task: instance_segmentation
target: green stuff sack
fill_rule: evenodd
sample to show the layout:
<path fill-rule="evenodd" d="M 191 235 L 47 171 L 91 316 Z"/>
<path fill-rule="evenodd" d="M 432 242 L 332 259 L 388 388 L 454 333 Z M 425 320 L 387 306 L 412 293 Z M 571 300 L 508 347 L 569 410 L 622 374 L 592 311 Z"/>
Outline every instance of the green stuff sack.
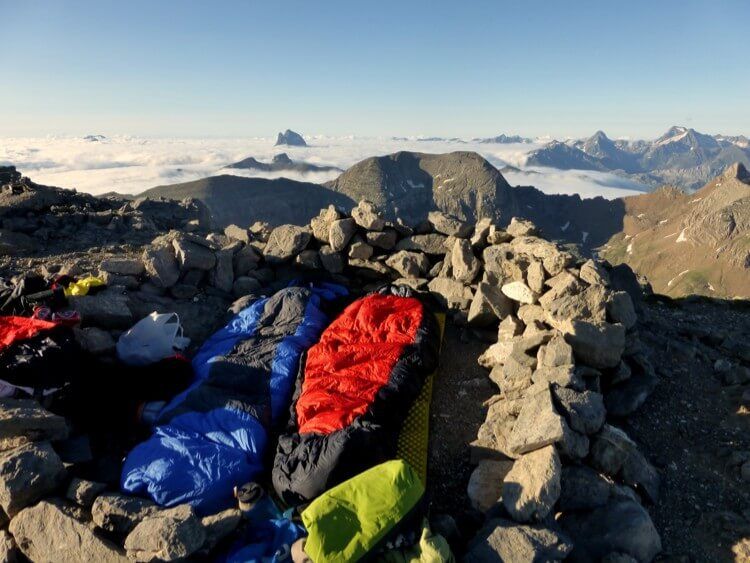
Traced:
<path fill-rule="evenodd" d="M 424 487 L 418 475 L 410 465 L 402 460 L 392 460 L 376 466 L 332 488 L 313 501 L 300 515 L 308 533 L 304 550 L 314 563 L 333 562 L 347 562 L 360 560 L 377 548 L 384 547 L 384 542 L 394 533 L 398 533 L 403 523 L 415 520 L 421 523 L 421 515 L 415 514 L 421 510 L 424 493 Z"/>

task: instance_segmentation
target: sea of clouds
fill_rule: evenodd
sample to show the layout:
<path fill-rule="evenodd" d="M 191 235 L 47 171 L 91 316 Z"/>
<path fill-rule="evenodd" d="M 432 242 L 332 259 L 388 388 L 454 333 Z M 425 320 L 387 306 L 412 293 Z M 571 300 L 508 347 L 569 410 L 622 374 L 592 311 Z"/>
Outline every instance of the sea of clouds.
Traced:
<path fill-rule="evenodd" d="M 94 194 L 113 192 L 124 194 L 136 194 L 154 186 L 184 182 L 218 174 L 229 174 L 272 178 L 282 176 L 310 182 L 325 182 L 338 176 L 336 171 L 303 174 L 291 172 L 273 174 L 226 168 L 230 164 L 250 156 L 269 162 L 274 155 L 284 151 L 294 160 L 344 169 L 369 156 L 388 154 L 402 150 L 435 153 L 442 153 L 461 150 L 478 152 L 499 168 L 509 165 L 521 169 L 504 171 L 504 175 L 511 185 L 532 185 L 547 193 L 580 194 L 583 198 L 602 196 L 609 199 L 649 191 L 647 187 L 631 180 L 607 173 L 575 170 L 567 171 L 545 168 L 525 168 L 526 155 L 531 151 L 542 146 L 543 142 L 510 144 L 489 144 L 453 141 L 423 141 L 416 139 L 308 136 L 309 147 L 275 147 L 273 138 L 194 139 L 184 138 L 143 138 L 128 136 L 107 137 L 98 142 L 76 137 L 49 136 L 41 138 L 0 138 L 0 164 L 13 164 L 25 175 L 42 184 L 71 188 Z"/>

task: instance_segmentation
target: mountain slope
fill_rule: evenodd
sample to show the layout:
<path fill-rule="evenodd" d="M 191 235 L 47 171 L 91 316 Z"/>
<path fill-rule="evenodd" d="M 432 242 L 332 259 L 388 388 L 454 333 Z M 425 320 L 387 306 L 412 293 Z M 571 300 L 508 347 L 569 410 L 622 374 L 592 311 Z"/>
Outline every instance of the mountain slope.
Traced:
<path fill-rule="evenodd" d="M 294 161 L 285 153 L 281 153 L 274 156 L 271 162 L 269 163 L 259 161 L 253 157 L 249 157 L 235 163 L 228 165 L 227 168 L 249 170 L 254 170 L 264 172 L 295 172 L 300 173 L 319 172 L 342 171 L 338 168 L 333 166 L 321 166 L 302 161 Z"/>
<path fill-rule="evenodd" d="M 320 209 L 332 204 L 347 209 L 353 207 L 354 202 L 345 195 L 337 193 L 319 184 L 300 182 L 283 178 L 278 179 L 248 178 L 229 175 L 221 175 L 190 182 L 156 187 L 143 192 L 140 197 L 158 198 L 163 197 L 173 199 L 195 198 L 203 202 L 209 208 L 212 224 L 217 229 L 233 223 L 246 227 L 256 221 L 261 220 L 277 225 L 287 223 L 304 224 L 319 213 Z"/>
<path fill-rule="evenodd" d="M 735 164 L 695 193 L 690 194 L 667 186 L 649 194 L 624 198 L 625 213 L 623 232 L 614 236 L 600 251 L 601 256 L 614 263 L 626 262 L 634 269 L 648 278 L 656 292 L 677 296 L 695 293 L 721 297 L 750 296 L 750 175 L 742 164 Z"/>

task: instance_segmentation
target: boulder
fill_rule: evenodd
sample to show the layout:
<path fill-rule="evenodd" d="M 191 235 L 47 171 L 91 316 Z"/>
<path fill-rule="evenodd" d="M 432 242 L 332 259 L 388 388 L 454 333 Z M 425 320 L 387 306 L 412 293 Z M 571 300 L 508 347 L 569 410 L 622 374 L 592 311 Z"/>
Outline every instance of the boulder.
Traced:
<path fill-rule="evenodd" d="M 600 285 L 608 287 L 610 283 L 609 275 L 607 271 L 601 263 L 593 260 L 589 258 L 580 268 L 579 275 L 580 279 L 591 285 Z"/>
<path fill-rule="evenodd" d="M 535 304 L 539 296 L 533 291 L 522 281 L 515 281 L 502 285 L 502 292 L 508 297 L 513 300 L 522 303 Z"/>
<path fill-rule="evenodd" d="M 360 241 L 356 241 L 351 244 L 349 248 L 348 255 L 349 258 L 364 260 L 367 260 L 372 257 L 374 250 L 372 246 L 364 242 Z"/>
<path fill-rule="evenodd" d="M 612 487 L 611 483 L 594 470 L 584 465 L 572 465 L 563 468 L 561 478 L 561 492 L 558 504 L 558 509 L 563 512 L 567 511 L 588 510 L 605 505 L 608 501 Z"/>
<path fill-rule="evenodd" d="M 142 261 L 137 259 L 115 258 L 109 258 L 101 261 L 100 269 L 105 272 L 125 276 L 137 276 L 143 273 L 145 269 Z"/>
<path fill-rule="evenodd" d="M 417 252 L 405 251 L 399 251 L 392 255 L 386 260 L 386 264 L 398 272 L 402 277 L 409 278 L 419 278 L 429 270 L 430 264 L 425 254 Z"/>
<path fill-rule="evenodd" d="M 242 520 L 242 512 L 236 508 L 231 508 L 218 513 L 201 518 L 201 524 L 205 532 L 205 540 L 200 552 L 209 552 L 223 539 L 234 531 L 238 526 Z"/>
<path fill-rule="evenodd" d="M 574 363 L 572 347 L 567 343 L 562 335 L 557 334 L 552 337 L 548 343 L 539 349 L 538 358 L 538 366 L 542 367 L 554 367 L 570 365 Z"/>
<path fill-rule="evenodd" d="M 466 238 L 471 235 L 474 227 L 470 224 L 448 215 L 440 211 L 432 211 L 428 213 L 428 220 L 436 232 L 450 236 L 454 236 L 460 238 Z"/>
<path fill-rule="evenodd" d="M 145 270 L 148 274 L 152 283 L 158 287 L 167 288 L 172 286 L 179 280 L 180 274 L 180 270 L 172 247 L 162 245 L 149 247 L 145 249 L 142 256 L 142 260 Z"/>
<path fill-rule="evenodd" d="M 91 512 L 93 521 L 97 526 L 109 532 L 122 536 L 127 534 L 143 519 L 161 510 L 157 505 L 150 501 L 142 498 L 129 496 L 117 493 L 106 493 L 97 497 L 93 504 Z"/>
<path fill-rule="evenodd" d="M 183 272 L 194 269 L 197 270 L 209 271 L 215 266 L 216 260 L 216 256 L 212 250 L 203 245 L 182 237 L 176 237 L 172 243 L 175 251 L 175 255 L 179 264 L 180 268 Z"/>
<path fill-rule="evenodd" d="M 0 530 L 0 560 L 4 563 L 19 563 L 21 560 L 20 552 L 14 539 L 6 530 Z"/>
<path fill-rule="evenodd" d="M 332 250 L 338 252 L 344 250 L 356 231 L 356 225 L 354 220 L 349 218 L 332 221 L 329 232 L 329 243 Z"/>
<path fill-rule="evenodd" d="M 300 227 L 292 225 L 284 225 L 274 228 L 264 249 L 264 257 L 269 264 L 280 264 L 293 258 L 305 249 L 309 242 L 311 237 L 310 233 Z"/>
<path fill-rule="evenodd" d="M 612 293 L 606 305 L 607 312 L 613 322 L 622 324 L 627 329 L 633 328 L 637 321 L 637 315 L 630 295 L 623 290 Z"/>
<path fill-rule="evenodd" d="M 221 249 L 215 253 L 215 265 L 210 275 L 211 285 L 227 293 L 231 293 L 234 280 L 234 270 L 233 263 L 234 251 L 232 247 Z"/>
<path fill-rule="evenodd" d="M 452 274 L 455 279 L 465 284 L 472 283 L 481 269 L 481 262 L 474 255 L 470 242 L 465 239 L 457 238 L 451 250 L 451 258 Z"/>
<path fill-rule="evenodd" d="M 447 238 L 445 235 L 434 233 L 429 234 L 422 234 L 409 236 L 399 241 L 394 248 L 397 250 L 407 250 L 423 252 L 430 255 L 436 256 L 445 254 L 447 250 L 445 246 Z"/>
<path fill-rule="evenodd" d="M 65 497 L 83 507 L 91 507 L 97 497 L 107 488 L 107 484 L 77 478 L 73 478 L 68 487 Z"/>
<path fill-rule="evenodd" d="M 97 326 L 104 329 L 124 329 L 129 328 L 135 323 L 135 318 L 128 304 L 128 296 L 111 288 L 93 295 L 75 296 L 69 298 L 69 304 L 80 314 L 82 326 Z"/>
<path fill-rule="evenodd" d="M 524 255 L 541 261 L 545 271 L 550 276 L 555 276 L 574 263 L 575 259 L 570 253 L 560 250 L 555 244 L 543 239 L 532 236 L 521 236 L 511 240 L 510 247 L 514 253 Z"/>
<path fill-rule="evenodd" d="M 558 522 L 573 540 L 576 549 L 572 555 L 576 560 L 597 561 L 613 552 L 620 552 L 631 556 L 640 561 L 652 561 L 662 548 L 661 539 L 647 511 L 634 500 L 611 499 L 607 504 L 589 511 L 563 513 Z"/>
<path fill-rule="evenodd" d="M 24 554 L 29 560 L 37 562 L 78 563 L 85 561 L 101 563 L 127 563 L 128 559 L 118 547 L 108 541 L 97 536 L 87 524 L 71 516 L 60 506 L 51 502 L 43 501 L 34 506 L 23 510 L 11 521 L 9 529 Z"/>
<path fill-rule="evenodd" d="M 540 383 L 555 384 L 559 386 L 581 391 L 585 389 L 586 385 L 583 379 L 573 364 L 553 367 L 540 366 L 532 373 L 532 382 L 535 384 Z"/>
<path fill-rule="evenodd" d="M 65 469 L 61 460 L 48 442 L 26 444 L 11 450 L 0 453 L 0 505 L 5 513 L 11 517 L 27 506 L 52 493 L 61 483 L 65 476 Z"/>
<path fill-rule="evenodd" d="M 170 509 L 163 510 L 147 516 L 134 527 L 125 540 L 124 546 L 130 559 L 141 562 L 160 561 L 175 561 L 184 559 L 196 552 L 202 547 L 206 539 L 206 533 L 201 523 L 189 505 L 181 505 Z"/>
<path fill-rule="evenodd" d="M 330 228 L 334 221 L 340 219 L 340 214 L 332 204 L 329 207 L 321 210 L 318 216 L 313 218 L 310 224 L 313 237 L 318 241 L 324 244 L 328 244 L 330 241 Z"/>
<path fill-rule="evenodd" d="M 261 290 L 261 283 L 255 278 L 245 276 L 241 276 L 234 280 L 232 288 L 232 293 L 234 297 L 241 297 L 247 295 L 254 294 Z"/>
<path fill-rule="evenodd" d="M 562 323 L 560 327 L 565 336 L 566 341 L 572 346 L 577 359 L 589 366 L 595 368 L 612 368 L 618 365 L 625 347 L 625 328 L 622 324 L 598 323 L 593 323 L 581 320 L 569 320 Z"/>
<path fill-rule="evenodd" d="M 509 312 L 500 323 L 498 329 L 498 341 L 509 340 L 523 333 L 523 323 Z M 512 302 L 505 295 L 498 291 L 497 293 L 507 300 L 507 302 L 512 309 Z M 482 284 L 480 284 L 477 291 L 478 291 Z"/>
<path fill-rule="evenodd" d="M 387 229 L 379 232 L 367 232 L 365 235 L 366 242 L 371 246 L 385 250 L 390 250 L 394 248 L 397 240 L 397 234 L 395 230 L 391 229 Z"/>
<path fill-rule="evenodd" d="M 509 460 L 493 460 L 487 459 L 480 462 L 471 474 L 467 489 L 467 494 L 471 503 L 472 507 L 482 512 L 486 512 L 500 500 L 503 483 L 503 479 L 513 466 L 513 461 Z"/>
<path fill-rule="evenodd" d="M 468 321 L 470 325 L 482 327 L 507 318 L 513 312 L 513 303 L 498 287 L 485 283 L 479 283 L 471 303 L 468 314 Z M 515 329 L 513 331 L 515 336 Z"/>
<path fill-rule="evenodd" d="M 578 391 L 565 387 L 552 385 L 553 395 L 561 413 L 566 419 L 571 429 L 582 434 L 593 434 L 599 431 L 605 421 L 606 413 L 603 396 L 599 393 L 588 391 Z"/>
<path fill-rule="evenodd" d="M 235 224 L 231 224 L 224 228 L 224 232 L 225 236 L 232 240 L 237 240 L 243 242 L 247 244 L 251 241 L 251 236 L 248 229 L 240 227 Z"/>
<path fill-rule="evenodd" d="M 385 221 L 379 214 L 377 208 L 373 203 L 363 199 L 352 211 L 351 214 L 357 225 L 369 231 L 381 231 L 385 226 Z"/>
<path fill-rule="evenodd" d="M 535 450 L 562 440 L 565 433 L 565 420 L 555 411 L 551 391 L 542 386 L 541 390 L 526 397 L 508 441 L 509 448 L 516 454 L 521 454 Z"/>
<path fill-rule="evenodd" d="M 341 253 L 333 250 L 332 246 L 325 245 L 320 248 L 319 253 L 319 259 L 324 269 L 330 273 L 335 274 L 342 273 L 346 264 L 345 260 Z"/>
<path fill-rule="evenodd" d="M 237 251 L 233 256 L 234 277 L 238 277 L 244 276 L 256 269 L 260 260 L 260 256 L 254 248 L 248 245 Z"/>
<path fill-rule="evenodd" d="M 529 265 L 526 272 L 526 280 L 528 285 L 533 292 L 540 294 L 544 291 L 545 279 L 545 273 L 544 268 L 541 262 L 537 260 L 532 260 Z"/>
<path fill-rule="evenodd" d="M 502 502 L 508 512 L 514 520 L 523 522 L 543 520 L 552 510 L 560 495 L 561 489 L 560 483 L 562 467 L 558 454 L 553 445 L 549 445 L 526 454 L 517 459 L 504 479 L 502 487 Z"/>
<path fill-rule="evenodd" d="M 295 258 L 294 263 L 301 268 L 311 270 L 319 270 L 322 266 L 320 259 L 319 252 L 312 249 L 308 249 L 300 252 Z"/>
<path fill-rule="evenodd" d="M 512 217 L 510 223 L 505 229 L 507 233 L 513 237 L 534 236 L 538 234 L 538 230 L 535 224 L 531 221 L 516 217 Z"/>
<path fill-rule="evenodd" d="M 433 279 L 427 284 L 430 291 L 438 300 L 444 306 L 453 309 L 467 309 L 469 306 L 473 297 L 471 289 L 459 282 L 450 278 L 438 277 Z"/>
<path fill-rule="evenodd" d="M 65 419 L 48 411 L 42 407 L 35 400 L 25 399 L 1 398 L 0 403 L 0 451 L 8 450 L 28 443 L 34 442 L 65 439 L 68 435 L 68 429 Z"/>
<path fill-rule="evenodd" d="M 606 423 L 602 428 L 599 433 L 592 437 L 591 450 L 591 461 L 594 466 L 609 475 L 613 476 L 618 474 L 626 460 L 633 451 L 637 450 L 637 446 L 628 436 L 624 431 Z"/>
<path fill-rule="evenodd" d="M 463 560 L 469 563 L 544 563 L 563 560 L 569 555 L 573 548 L 573 542 L 564 534 L 556 530 L 540 525 L 519 525 L 504 519 L 494 519 L 487 522 L 470 543 L 465 556 Z"/>

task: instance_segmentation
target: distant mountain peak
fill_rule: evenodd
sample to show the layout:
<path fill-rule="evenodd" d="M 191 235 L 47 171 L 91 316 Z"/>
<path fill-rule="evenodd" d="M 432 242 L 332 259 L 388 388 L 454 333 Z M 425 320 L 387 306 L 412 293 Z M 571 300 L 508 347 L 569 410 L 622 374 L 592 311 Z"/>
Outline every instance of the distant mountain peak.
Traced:
<path fill-rule="evenodd" d="M 291 146 L 308 146 L 304 139 L 300 134 L 288 129 L 282 133 L 278 134 L 275 146 L 280 146 L 284 145 Z"/>
<path fill-rule="evenodd" d="M 276 164 L 292 164 L 293 162 L 291 158 L 286 154 L 288 153 L 279 153 L 273 157 L 272 162 Z"/>

